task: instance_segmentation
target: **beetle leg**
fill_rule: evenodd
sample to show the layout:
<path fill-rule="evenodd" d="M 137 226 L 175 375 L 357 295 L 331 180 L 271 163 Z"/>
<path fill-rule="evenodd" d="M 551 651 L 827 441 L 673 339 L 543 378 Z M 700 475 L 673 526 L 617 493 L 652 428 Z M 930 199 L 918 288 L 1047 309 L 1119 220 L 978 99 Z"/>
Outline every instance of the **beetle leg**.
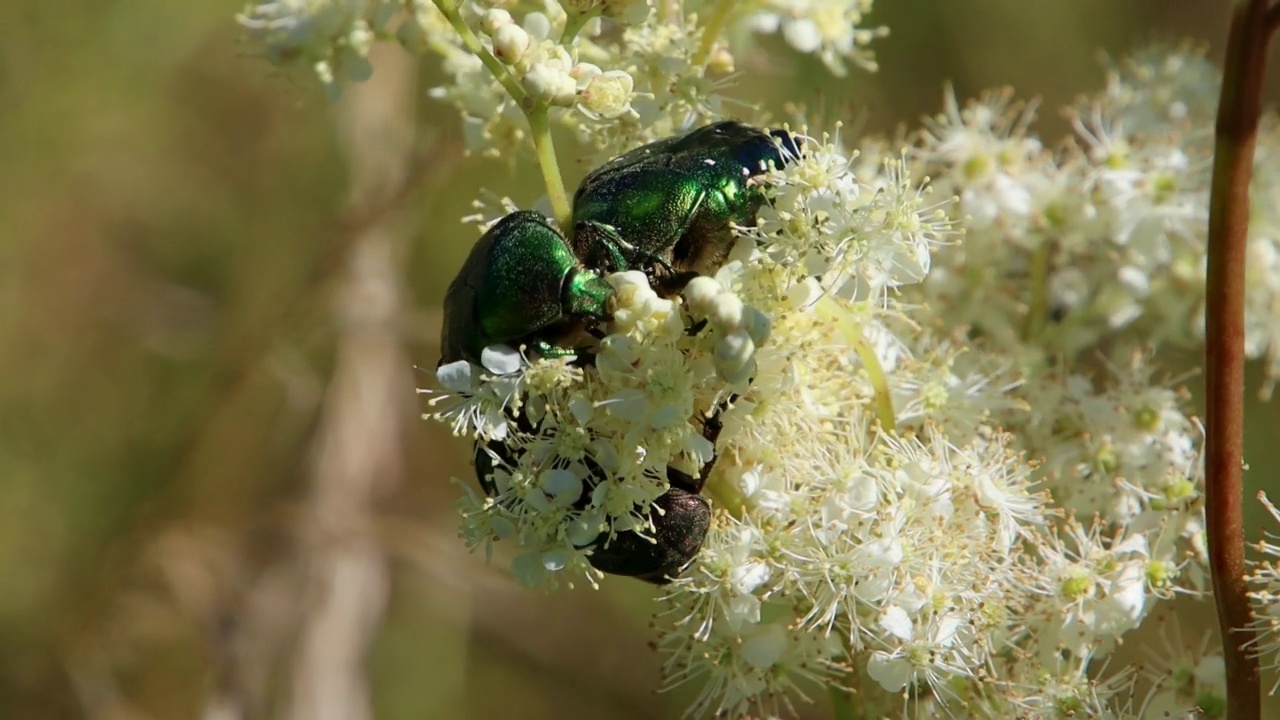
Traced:
<path fill-rule="evenodd" d="M 678 271 L 662 256 L 651 252 L 639 253 L 635 247 L 622 238 L 614 227 L 593 221 L 580 222 L 575 231 L 575 243 L 592 248 L 591 253 L 604 252 L 605 258 L 586 259 L 587 264 L 594 266 L 601 262 L 615 271 L 623 271 L 640 268 L 645 270 L 656 292 L 667 298 L 699 274 L 695 271 Z M 636 263 L 627 262 L 627 256 L 635 257 Z M 687 229 L 687 224 L 679 230 L 683 234 Z"/>
<path fill-rule="evenodd" d="M 694 477 L 683 471 L 669 466 L 667 472 L 668 481 L 671 486 L 693 494 L 699 494 L 704 486 L 718 459 L 719 454 L 714 450 L 723 429 L 723 423 L 719 416 L 737 399 L 738 395 L 733 395 L 723 401 L 704 419 L 702 436 L 712 444 L 713 450 L 712 457 L 699 468 L 698 475 Z"/>
<path fill-rule="evenodd" d="M 607 269 L 614 272 L 630 270 L 624 251 L 634 251 L 633 247 L 622 238 L 614 227 L 590 220 L 577 223 L 574 230 L 574 245 L 580 259 L 590 267 Z M 599 257 L 597 253 L 603 250 L 605 257 Z"/>

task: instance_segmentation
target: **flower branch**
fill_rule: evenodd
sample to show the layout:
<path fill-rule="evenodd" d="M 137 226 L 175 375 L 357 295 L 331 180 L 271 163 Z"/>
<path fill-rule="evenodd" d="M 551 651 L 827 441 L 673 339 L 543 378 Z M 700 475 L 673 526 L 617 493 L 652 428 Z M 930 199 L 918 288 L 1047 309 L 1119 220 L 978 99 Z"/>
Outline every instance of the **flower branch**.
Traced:
<path fill-rule="evenodd" d="M 484 45 L 462 18 L 457 6 L 453 0 L 432 0 L 456 32 L 464 47 L 482 62 L 513 100 L 527 113 L 531 110 L 527 95 L 508 70 Z"/>
<path fill-rule="evenodd" d="M 703 29 L 698 48 L 691 61 L 693 65 L 699 67 L 705 65 L 715 45 L 728 23 L 729 18 L 737 4 L 736 0 L 717 0 Z"/>

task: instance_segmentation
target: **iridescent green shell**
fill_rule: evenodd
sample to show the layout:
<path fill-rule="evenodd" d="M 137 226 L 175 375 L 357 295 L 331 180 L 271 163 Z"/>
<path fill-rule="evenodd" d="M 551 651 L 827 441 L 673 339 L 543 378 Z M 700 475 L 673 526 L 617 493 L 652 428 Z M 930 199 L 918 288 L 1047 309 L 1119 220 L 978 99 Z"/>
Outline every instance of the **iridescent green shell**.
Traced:
<path fill-rule="evenodd" d="M 445 295 L 441 349 L 444 363 L 465 359 L 478 362 L 483 348 L 500 343 L 514 347 L 525 344 L 554 354 L 560 342 L 580 332 L 588 319 L 605 319 L 612 288 L 597 274 L 584 268 L 561 233 L 549 219 L 534 211 L 516 211 L 498 221 L 477 242 Z"/>
<path fill-rule="evenodd" d="M 752 180 L 771 165 L 780 167 L 798 152 L 794 137 L 782 131 L 767 131 L 734 121 L 725 121 L 647 145 L 621 156 L 586 176 L 574 197 L 575 252 L 589 266 L 603 272 L 642 268 L 669 291 L 677 291 L 691 274 L 712 272 L 721 263 L 734 242 L 730 224 L 752 225 L 765 196 Z M 667 287 L 669 278 L 680 287 Z"/>

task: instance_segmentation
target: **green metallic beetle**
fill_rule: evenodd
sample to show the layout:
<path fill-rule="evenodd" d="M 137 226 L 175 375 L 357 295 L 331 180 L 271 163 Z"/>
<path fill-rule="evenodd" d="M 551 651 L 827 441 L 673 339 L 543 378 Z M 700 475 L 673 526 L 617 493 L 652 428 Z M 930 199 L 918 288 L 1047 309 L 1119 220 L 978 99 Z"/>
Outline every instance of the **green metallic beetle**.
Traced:
<path fill-rule="evenodd" d="M 676 295 L 695 274 L 715 271 L 734 243 L 731 224 L 752 224 L 765 196 L 750 182 L 771 164 L 779 166 L 799 152 L 796 138 L 782 130 L 766 131 L 734 121 L 724 121 L 652 143 L 618 157 L 587 176 L 574 197 L 574 238 L 570 244 L 548 219 L 533 211 L 517 211 L 499 221 L 478 241 L 446 294 L 441 363 L 462 359 L 478 362 L 481 350 L 491 344 L 526 345 L 543 356 L 577 354 L 588 339 L 584 332 L 607 316 L 612 289 L 601 276 L 625 270 L 643 270 L 659 294 Z"/>
<path fill-rule="evenodd" d="M 639 269 L 646 271 L 656 291 L 664 295 L 677 294 L 694 275 L 715 272 L 735 242 L 731 224 L 752 225 L 765 196 L 752 181 L 771 166 L 780 167 L 799 154 L 797 138 L 783 130 L 767 131 L 734 121 L 723 121 L 640 147 L 613 160 L 586 176 L 574 197 L 574 252 L 587 266 L 603 273 Z"/>
<path fill-rule="evenodd" d="M 614 289 L 597 273 L 584 267 L 554 223 L 536 211 L 516 211 L 499 220 L 479 239 L 448 290 L 444 302 L 445 318 L 441 337 L 442 364 L 462 359 L 478 363 L 484 347 L 503 344 L 518 348 L 522 343 L 543 355 L 569 354 L 565 343 L 583 332 L 589 324 L 608 318 L 608 304 Z"/>

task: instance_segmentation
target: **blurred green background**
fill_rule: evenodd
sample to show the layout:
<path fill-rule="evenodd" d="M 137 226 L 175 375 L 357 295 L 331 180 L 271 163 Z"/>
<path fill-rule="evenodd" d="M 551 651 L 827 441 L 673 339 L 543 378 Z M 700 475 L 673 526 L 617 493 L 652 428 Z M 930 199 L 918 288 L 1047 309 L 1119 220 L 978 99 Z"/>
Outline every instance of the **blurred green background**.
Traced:
<path fill-rule="evenodd" d="M 441 79 L 432 62 L 398 65 L 409 122 L 394 139 L 409 161 L 350 165 L 347 150 L 378 148 L 379 136 L 360 135 L 360 112 L 332 107 L 307 75 L 281 76 L 243 45 L 228 1 L 20 1 L 0 5 L 0 453 L 0 718 L 211 718 L 309 716 L 287 700 L 310 640 L 358 649 L 368 638 L 368 692 L 376 718 L 520 718 L 674 717 L 688 696 L 656 693 L 660 659 L 647 648 L 654 589 L 620 579 L 549 596 L 515 588 L 501 555 L 490 564 L 457 541 L 451 476 L 470 477 L 468 446 L 417 418 L 412 389 L 436 363 L 440 299 L 476 234 L 459 220 L 483 186 L 527 206 L 542 193 L 530 159 L 508 164 L 463 156 L 457 115 L 425 95 Z M 818 64 L 770 43 L 770 54 L 739 61 L 753 72 L 748 98 L 780 113 L 788 99 L 882 133 L 939 109 L 943 81 L 953 80 L 961 98 L 1003 84 L 1044 100 L 1040 128 L 1050 140 L 1066 131 L 1056 107 L 1103 84 L 1096 51 L 1118 54 L 1149 41 L 1188 37 L 1208 42 L 1220 58 L 1229 4 L 1182 0 L 987 0 L 881 3 L 871 17 L 893 31 L 875 46 L 882 72 L 832 79 Z M 365 622 L 313 632 L 316 618 L 346 602 L 371 610 Z M 1251 448 L 1275 439 L 1276 408 L 1251 404 Z M 1251 483 L 1262 488 L 1275 477 L 1280 456 L 1251 452 Z M 324 588 L 324 577 L 344 578 L 371 591 L 353 599 Z M 558 145 L 571 184 L 584 172 L 568 142 Z M 373 477 L 343 489 L 343 471 Z"/>

